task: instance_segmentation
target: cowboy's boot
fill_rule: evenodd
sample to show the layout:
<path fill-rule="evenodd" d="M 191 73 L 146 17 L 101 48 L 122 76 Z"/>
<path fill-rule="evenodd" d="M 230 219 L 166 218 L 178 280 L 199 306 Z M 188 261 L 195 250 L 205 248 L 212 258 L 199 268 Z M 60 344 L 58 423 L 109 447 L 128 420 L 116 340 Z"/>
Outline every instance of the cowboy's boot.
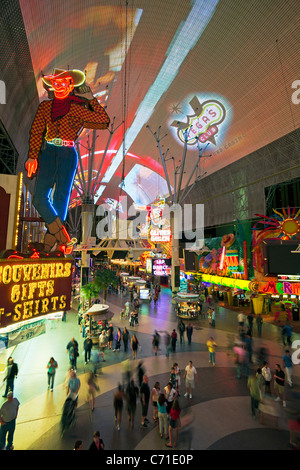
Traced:
<path fill-rule="evenodd" d="M 58 216 L 53 222 L 47 225 L 48 231 L 56 240 L 59 245 L 66 244 L 70 243 L 71 241 L 70 237 L 66 229 L 59 218 Z"/>
<path fill-rule="evenodd" d="M 47 232 L 45 235 L 44 240 L 44 245 L 43 252 L 46 253 L 50 253 L 51 251 L 55 251 L 54 248 L 57 244 L 57 241 L 55 236 Z"/>

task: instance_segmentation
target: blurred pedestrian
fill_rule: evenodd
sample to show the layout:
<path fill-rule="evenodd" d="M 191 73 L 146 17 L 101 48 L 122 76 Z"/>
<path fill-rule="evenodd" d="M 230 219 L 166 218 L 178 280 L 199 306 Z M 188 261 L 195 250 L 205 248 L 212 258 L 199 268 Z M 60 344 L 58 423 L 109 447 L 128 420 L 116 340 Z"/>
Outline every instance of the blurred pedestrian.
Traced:
<path fill-rule="evenodd" d="M 241 311 L 238 315 L 238 324 L 239 330 L 243 329 L 244 327 L 245 322 L 246 318 L 244 314 Z"/>
<path fill-rule="evenodd" d="M 17 398 L 13 396 L 13 391 L 8 391 L 7 395 L 7 399 L 2 405 L 0 409 L 0 450 L 4 449 L 9 450 L 13 450 L 13 439 L 16 425 L 16 421 L 18 414 L 20 402 Z"/>
<path fill-rule="evenodd" d="M 166 357 L 169 357 L 171 346 L 171 338 L 170 334 L 166 331 L 165 330 L 164 341 L 166 353 Z"/>
<path fill-rule="evenodd" d="M 288 383 L 291 388 L 292 386 L 292 376 L 293 364 L 290 352 L 287 348 L 285 351 L 285 353 L 283 356 L 283 361 L 285 369 L 286 378 Z"/>
<path fill-rule="evenodd" d="M 252 315 L 251 311 L 247 317 L 248 324 L 250 332 L 251 336 L 252 335 L 253 327 L 253 322 L 254 318 L 253 317 L 253 313 Z"/>
<path fill-rule="evenodd" d="M 156 356 L 157 356 L 160 340 L 160 336 L 156 329 L 152 338 L 152 344 L 155 355 Z"/>
<path fill-rule="evenodd" d="M 184 334 L 186 327 L 185 329 L 185 325 L 182 319 L 180 319 L 180 321 L 178 325 L 178 329 L 180 338 L 180 344 L 183 344 L 184 342 Z"/>
<path fill-rule="evenodd" d="M 135 384 L 133 380 L 131 380 L 127 387 L 126 392 L 126 399 L 127 405 L 128 419 L 130 423 L 131 421 L 131 427 L 133 430 L 134 426 L 134 420 L 135 416 L 137 399 L 139 395 L 139 390 L 137 386 Z"/>
<path fill-rule="evenodd" d="M 176 380 L 176 384 L 175 388 L 177 392 L 178 396 L 180 396 L 179 391 L 179 386 L 181 385 L 180 370 L 177 362 L 173 364 Z"/>
<path fill-rule="evenodd" d="M 147 427 L 146 421 L 148 422 L 147 416 L 148 412 L 149 403 L 150 397 L 150 389 L 148 383 L 148 379 L 147 375 L 144 375 L 142 384 L 140 388 L 140 394 L 142 410 L 142 414 L 141 427 Z"/>
<path fill-rule="evenodd" d="M 47 376 L 48 390 L 49 388 L 52 392 L 53 391 L 54 385 L 54 381 L 56 370 L 58 366 L 58 364 L 52 356 L 47 364 Z"/>
<path fill-rule="evenodd" d="M 256 319 L 257 331 L 258 337 L 261 337 L 262 329 L 263 320 L 261 314 L 258 314 L 257 318 Z"/>
<path fill-rule="evenodd" d="M 87 382 L 88 390 L 88 400 L 90 403 L 91 411 L 94 411 L 94 407 L 95 401 L 96 392 L 99 392 L 100 389 L 96 381 L 96 377 L 94 373 L 95 372 L 90 372 L 88 376 Z"/>
<path fill-rule="evenodd" d="M 283 345 L 286 345 L 291 346 L 292 342 L 291 340 L 292 334 L 292 329 L 291 325 L 287 322 L 287 323 L 282 329 L 282 337 Z"/>
<path fill-rule="evenodd" d="M 76 376 L 76 372 L 75 371 L 71 369 L 70 373 L 70 377 L 68 383 L 67 390 L 67 394 L 72 396 L 75 397 L 78 395 L 81 384 L 80 379 Z"/>
<path fill-rule="evenodd" d="M 140 361 L 138 364 L 136 371 L 137 371 L 138 383 L 139 387 L 141 387 L 143 380 L 143 378 L 145 374 L 145 368 L 143 366 L 143 361 Z"/>
<path fill-rule="evenodd" d="M 86 365 L 90 360 L 92 347 L 93 345 L 92 340 L 90 336 L 87 336 L 85 340 L 84 341 L 84 345 L 85 363 Z"/>
<path fill-rule="evenodd" d="M 193 331 L 193 326 L 192 324 L 188 324 L 187 328 L 186 326 L 186 332 L 189 346 L 191 343 Z"/>
<path fill-rule="evenodd" d="M 261 393 L 257 379 L 257 377 L 256 373 L 255 373 L 248 377 L 248 380 L 247 385 L 250 391 L 251 403 L 251 411 L 253 418 L 256 418 L 256 412 L 258 411 L 260 400 L 261 402 Z"/>
<path fill-rule="evenodd" d="M 7 361 L 7 366 L 5 370 L 4 375 L 3 382 L 7 381 L 6 382 L 6 385 L 5 392 L 2 398 L 6 398 L 9 391 L 13 391 L 14 389 L 14 381 L 17 377 L 18 373 L 18 366 L 14 361 L 12 357 L 10 356 Z"/>
<path fill-rule="evenodd" d="M 122 419 L 123 405 L 123 401 L 124 395 L 122 386 L 119 383 L 117 391 L 114 394 L 113 402 L 114 408 L 114 416 L 115 424 L 118 430 L 120 430 L 121 423 Z"/>
<path fill-rule="evenodd" d="M 211 325 L 214 329 L 215 328 L 216 314 L 215 310 L 216 309 L 212 308 L 211 313 Z"/>
<path fill-rule="evenodd" d="M 105 351 L 108 345 L 108 340 L 107 335 L 105 330 L 104 328 L 99 336 L 99 343 L 100 351 L 103 363 L 104 361 L 105 363 L 105 358 L 104 360 L 105 355 Z"/>

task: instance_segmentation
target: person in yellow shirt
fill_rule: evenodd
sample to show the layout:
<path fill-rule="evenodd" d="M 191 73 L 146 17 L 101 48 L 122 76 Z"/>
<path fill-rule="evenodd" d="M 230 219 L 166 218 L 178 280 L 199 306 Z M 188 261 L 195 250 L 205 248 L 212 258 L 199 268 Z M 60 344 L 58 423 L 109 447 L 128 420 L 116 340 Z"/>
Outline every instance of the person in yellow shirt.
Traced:
<path fill-rule="evenodd" d="M 207 342 L 206 344 L 208 348 L 209 354 L 209 362 L 213 364 L 214 367 L 215 365 L 215 349 L 217 345 L 212 336 Z"/>

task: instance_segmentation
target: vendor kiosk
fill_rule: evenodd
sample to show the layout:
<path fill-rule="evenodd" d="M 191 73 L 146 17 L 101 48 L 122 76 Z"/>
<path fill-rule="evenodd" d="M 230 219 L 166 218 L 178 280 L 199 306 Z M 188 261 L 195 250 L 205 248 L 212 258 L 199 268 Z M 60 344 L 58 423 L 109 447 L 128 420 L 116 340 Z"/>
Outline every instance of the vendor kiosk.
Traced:
<path fill-rule="evenodd" d="M 199 295 L 190 293 L 178 293 L 174 299 L 176 303 L 177 315 L 179 318 L 191 320 L 197 318 L 200 313 Z"/>

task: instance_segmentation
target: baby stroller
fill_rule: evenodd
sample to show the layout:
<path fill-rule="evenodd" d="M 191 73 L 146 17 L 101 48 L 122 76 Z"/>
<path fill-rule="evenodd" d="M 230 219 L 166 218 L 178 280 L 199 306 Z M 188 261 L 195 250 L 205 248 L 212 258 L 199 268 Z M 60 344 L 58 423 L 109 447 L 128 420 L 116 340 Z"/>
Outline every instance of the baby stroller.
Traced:
<path fill-rule="evenodd" d="M 78 394 L 69 394 L 66 399 L 63 408 L 61 420 L 61 431 L 62 437 L 66 431 L 73 425 L 75 424 L 75 411 L 77 406 L 78 398 Z"/>

